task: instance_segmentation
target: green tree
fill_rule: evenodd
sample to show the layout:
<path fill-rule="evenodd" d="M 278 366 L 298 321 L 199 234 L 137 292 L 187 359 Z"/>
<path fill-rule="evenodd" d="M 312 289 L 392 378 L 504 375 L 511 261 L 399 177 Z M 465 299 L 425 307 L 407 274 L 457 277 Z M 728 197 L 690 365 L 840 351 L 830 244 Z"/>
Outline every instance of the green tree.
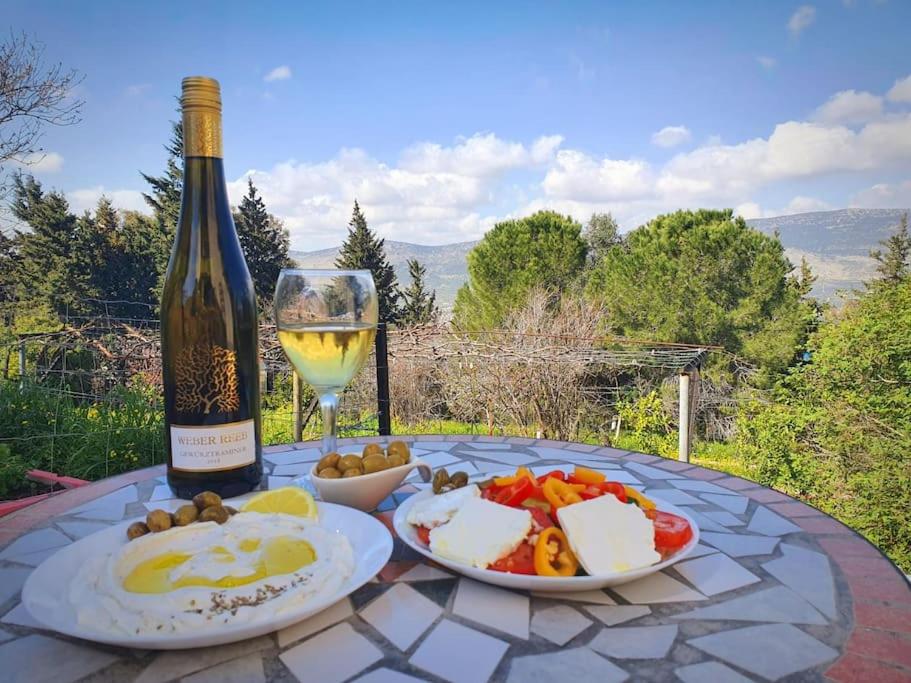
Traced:
<path fill-rule="evenodd" d="M 288 256 L 289 246 L 289 234 L 280 220 L 268 212 L 251 179 L 248 179 L 248 190 L 234 214 L 234 220 L 238 235 L 254 285 L 260 310 L 265 311 L 270 307 L 276 283 L 281 269 L 291 264 Z"/>
<path fill-rule="evenodd" d="M 788 277 L 792 268 L 779 241 L 750 228 L 730 210 L 698 210 L 663 215 L 628 234 L 623 246 L 613 246 L 590 274 L 586 292 L 604 304 L 610 312 L 609 325 L 616 334 L 674 342 L 721 345 L 759 365 L 769 376 L 789 366 L 806 334 L 807 307 Z"/>
<path fill-rule="evenodd" d="M 621 244 L 623 239 L 619 231 L 619 226 L 611 213 L 593 213 L 589 221 L 584 228 L 582 234 L 588 248 L 588 255 L 590 263 L 596 263 L 612 248 Z"/>
<path fill-rule="evenodd" d="M 403 292 L 402 323 L 408 325 L 419 325 L 435 322 L 439 316 L 439 311 L 435 303 L 436 291 L 427 292 L 424 280 L 426 273 L 426 268 L 415 259 L 409 259 L 407 263 L 412 284 Z"/>
<path fill-rule="evenodd" d="M 357 269 L 368 270 L 372 273 L 378 296 L 380 322 L 395 324 L 400 320 L 401 312 L 399 304 L 400 294 L 394 269 L 387 259 L 384 247 L 384 240 L 377 237 L 369 228 L 365 217 L 358 204 L 355 200 L 347 238 L 344 242 L 335 263 L 339 269 Z"/>
<path fill-rule="evenodd" d="M 799 273 L 794 279 L 794 285 L 798 294 L 802 298 L 808 298 L 817 279 L 813 272 L 805 256 L 802 255 Z"/>
<path fill-rule="evenodd" d="M 558 294 L 577 283 L 585 265 L 587 249 L 581 235 L 581 226 L 570 218 L 550 211 L 541 211 L 525 218 L 500 222 L 494 226 L 468 255 L 468 283 L 462 286 L 457 294 L 454 311 L 454 320 L 462 329 L 473 330 L 496 327 L 503 323 L 510 311 L 524 304 L 530 290 L 539 287 Z"/>
<path fill-rule="evenodd" d="M 171 122 L 172 130 L 171 139 L 164 147 L 168 155 L 164 172 L 159 177 L 141 172 L 142 178 L 151 185 L 150 193 L 143 193 L 143 198 L 152 210 L 157 227 L 156 233 L 152 236 L 158 244 L 151 245 L 156 258 L 155 265 L 157 275 L 155 290 L 153 294 L 155 301 L 160 300 L 160 295 L 180 212 L 183 172 L 183 140 L 182 121 Z"/>
<path fill-rule="evenodd" d="M 907 276 L 911 265 L 911 236 L 908 231 L 908 215 L 906 211 L 902 216 L 896 233 L 881 243 L 886 250 L 873 250 L 869 255 L 878 262 L 876 269 L 882 281 L 897 283 Z"/>

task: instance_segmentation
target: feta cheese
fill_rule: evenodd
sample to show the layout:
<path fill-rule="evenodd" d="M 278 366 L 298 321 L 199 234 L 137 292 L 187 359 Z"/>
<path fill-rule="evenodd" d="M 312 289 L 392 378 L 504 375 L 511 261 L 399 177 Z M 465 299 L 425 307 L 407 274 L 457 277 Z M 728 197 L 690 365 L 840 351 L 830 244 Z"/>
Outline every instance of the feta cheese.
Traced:
<path fill-rule="evenodd" d="M 559 508 L 557 514 L 571 548 L 586 571 L 593 576 L 622 572 L 651 565 L 661 560 L 655 549 L 653 524 L 637 505 L 621 503 L 614 495 L 605 495 L 590 500 Z"/>
<path fill-rule="evenodd" d="M 431 528 L 444 524 L 451 519 L 467 500 L 481 495 L 478 487 L 472 484 L 443 494 L 435 495 L 415 503 L 409 511 L 406 519 L 409 524 Z"/>
<path fill-rule="evenodd" d="M 531 529 L 532 517 L 528 510 L 511 508 L 479 498 L 470 498 L 458 511 L 447 524 L 432 529 L 430 533 L 430 547 L 432 552 L 445 558 L 480 568 L 485 568 L 514 551 L 525 539 Z"/>

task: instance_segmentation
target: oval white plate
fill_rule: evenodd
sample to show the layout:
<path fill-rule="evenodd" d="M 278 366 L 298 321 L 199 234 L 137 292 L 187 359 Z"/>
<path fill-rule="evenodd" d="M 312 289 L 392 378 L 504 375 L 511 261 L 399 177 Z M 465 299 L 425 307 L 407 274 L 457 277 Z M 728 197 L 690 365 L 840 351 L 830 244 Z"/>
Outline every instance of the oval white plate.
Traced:
<path fill-rule="evenodd" d="M 545 592 L 568 592 L 592 590 L 625 583 L 650 575 L 685 558 L 699 541 L 699 527 L 691 517 L 674 506 L 656 497 L 652 497 L 658 509 L 676 514 L 688 520 L 693 530 L 693 538 L 676 554 L 660 563 L 625 572 L 594 576 L 554 577 L 514 574 L 478 568 L 444 558 L 434 554 L 418 540 L 415 528 L 406 521 L 408 512 L 416 502 L 434 495 L 429 488 L 410 497 L 397 509 L 393 519 L 395 531 L 404 543 L 426 557 L 452 570 L 479 581 L 514 589 Z"/>
<path fill-rule="evenodd" d="M 64 634 L 89 640 L 127 647 L 151 649 L 183 649 L 224 644 L 263 635 L 296 623 L 325 609 L 365 584 L 383 568 L 391 556 L 393 541 L 388 529 L 375 518 L 352 508 L 319 502 L 318 509 L 321 526 L 345 534 L 353 547 L 355 563 L 354 572 L 336 592 L 329 594 L 318 594 L 297 608 L 281 614 L 270 615 L 254 623 L 223 625 L 208 632 L 132 636 L 92 630 L 88 625 L 79 624 L 67 598 L 69 583 L 66 579 L 88 558 L 112 552 L 127 542 L 126 533 L 130 520 L 90 535 L 62 549 L 47 559 L 29 576 L 22 590 L 22 602 L 34 618 L 47 627 Z M 228 502 L 236 507 L 250 496 L 243 496 Z"/>

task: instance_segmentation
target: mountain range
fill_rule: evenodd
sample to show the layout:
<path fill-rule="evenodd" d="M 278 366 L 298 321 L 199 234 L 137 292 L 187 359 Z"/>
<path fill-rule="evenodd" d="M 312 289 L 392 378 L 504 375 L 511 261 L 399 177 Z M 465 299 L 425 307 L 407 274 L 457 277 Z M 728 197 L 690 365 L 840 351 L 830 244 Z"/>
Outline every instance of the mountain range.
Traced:
<path fill-rule="evenodd" d="M 875 263 L 868 253 L 892 234 L 905 209 L 843 209 L 747 220 L 748 224 L 766 234 L 778 234 L 788 257 L 796 267 L 804 256 L 817 278 L 812 294 L 822 300 L 838 304 L 840 292 L 857 288 L 873 275 Z M 466 242 L 434 246 L 422 245 L 386 239 L 385 243 L 386 253 L 403 288 L 409 283 L 407 260 L 415 258 L 427 268 L 427 286 L 436 290 L 438 303 L 445 310 L 451 309 L 457 290 L 467 279 L 466 255 L 478 242 Z M 303 268 L 333 267 L 338 253 L 338 247 L 310 252 L 292 251 L 290 255 Z"/>

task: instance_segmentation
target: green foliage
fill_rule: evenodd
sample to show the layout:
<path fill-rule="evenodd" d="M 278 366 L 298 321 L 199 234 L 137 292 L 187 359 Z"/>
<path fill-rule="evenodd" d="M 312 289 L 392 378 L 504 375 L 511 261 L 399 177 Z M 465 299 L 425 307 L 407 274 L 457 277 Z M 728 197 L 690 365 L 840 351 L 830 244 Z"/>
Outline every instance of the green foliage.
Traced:
<path fill-rule="evenodd" d="M 582 234 L 588 248 L 588 256 L 591 264 L 596 264 L 610 249 L 623 243 L 623 238 L 620 234 L 618 224 L 611 213 L 593 213 L 589 221 L 584 228 Z"/>
<path fill-rule="evenodd" d="M 21 457 L 14 455 L 8 444 L 0 444 L 0 499 L 16 493 L 21 490 L 25 474 L 29 468 Z"/>
<path fill-rule="evenodd" d="M 362 269 L 371 271 L 377 291 L 379 307 L 379 321 L 391 324 L 397 323 L 401 316 L 399 301 L 401 296 L 393 267 L 387 260 L 384 247 L 384 240 L 377 237 L 368 227 L 366 218 L 355 200 L 348 235 L 341 248 L 335 266 L 341 269 Z"/>
<path fill-rule="evenodd" d="M 254 285 L 260 312 L 271 309 L 273 295 L 280 270 L 290 264 L 288 255 L 289 245 L 289 234 L 280 220 L 268 212 L 251 179 L 248 179 L 248 191 L 233 216 L 238 236 Z"/>
<path fill-rule="evenodd" d="M 872 250 L 870 256 L 878 262 L 876 270 L 882 280 L 893 283 L 898 282 L 907 276 L 911 267 L 911 236 L 908 231 L 908 212 L 903 214 L 895 234 L 882 242 L 884 250 Z"/>
<path fill-rule="evenodd" d="M 409 259 L 408 264 L 409 274 L 412 280 L 411 284 L 402 294 L 404 302 L 402 309 L 402 323 L 406 325 L 419 325 L 435 322 L 439 316 L 439 311 L 435 303 L 436 291 L 427 292 L 424 280 L 427 269 L 415 259 Z"/>
<path fill-rule="evenodd" d="M 603 302 L 610 312 L 609 325 L 615 333 L 670 342 L 722 345 L 729 351 L 745 357 L 770 374 L 781 371 L 791 363 L 805 334 L 808 309 L 787 277 L 792 268 L 779 241 L 748 227 L 741 218 L 734 218 L 730 210 L 698 210 L 663 215 L 628 234 L 624 243 L 611 248 L 592 271 L 587 284 L 587 294 Z"/>
<path fill-rule="evenodd" d="M 623 431 L 622 448 L 669 457 L 677 457 L 677 437 L 666 417 L 661 397 L 658 391 L 654 390 L 635 398 L 621 400 L 615 407 L 620 418 Z"/>
<path fill-rule="evenodd" d="M 532 289 L 539 288 L 558 293 L 565 291 L 576 284 L 585 265 L 587 247 L 581 236 L 581 226 L 570 218 L 550 211 L 541 211 L 525 218 L 500 222 L 494 226 L 468 255 L 468 283 L 458 290 L 454 311 L 454 321 L 461 329 L 474 330 L 497 327 L 503 324 L 509 313 L 523 305 Z"/>

